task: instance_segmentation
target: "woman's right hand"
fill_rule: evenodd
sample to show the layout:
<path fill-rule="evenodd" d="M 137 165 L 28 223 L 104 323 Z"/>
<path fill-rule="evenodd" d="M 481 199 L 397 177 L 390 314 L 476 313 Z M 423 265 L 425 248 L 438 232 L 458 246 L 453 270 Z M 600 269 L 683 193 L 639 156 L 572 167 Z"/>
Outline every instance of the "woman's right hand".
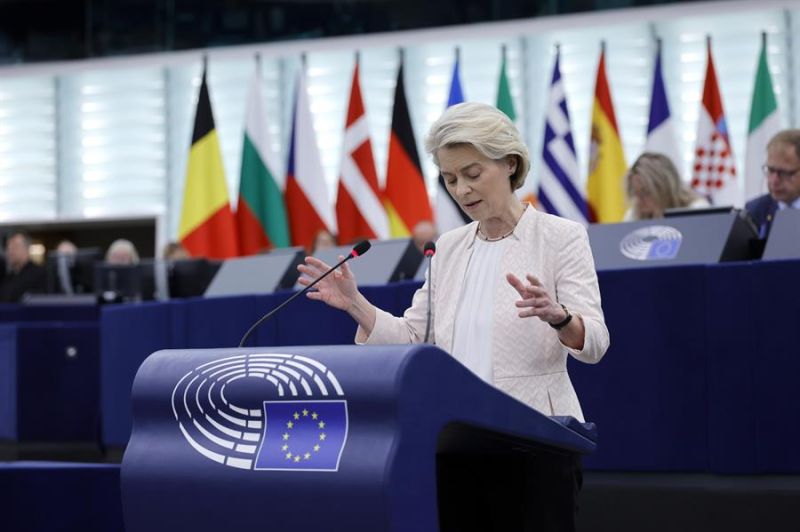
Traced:
<path fill-rule="evenodd" d="M 360 294 L 357 287 L 356 280 L 346 262 L 332 273 L 315 285 L 313 289 L 306 294 L 308 298 L 322 301 L 335 308 L 349 312 L 356 303 Z M 307 286 L 331 268 L 328 264 L 312 256 L 306 256 L 304 264 L 297 265 L 301 275 L 298 281 L 300 285 Z M 345 258 L 340 255 L 339 260 Z"/>

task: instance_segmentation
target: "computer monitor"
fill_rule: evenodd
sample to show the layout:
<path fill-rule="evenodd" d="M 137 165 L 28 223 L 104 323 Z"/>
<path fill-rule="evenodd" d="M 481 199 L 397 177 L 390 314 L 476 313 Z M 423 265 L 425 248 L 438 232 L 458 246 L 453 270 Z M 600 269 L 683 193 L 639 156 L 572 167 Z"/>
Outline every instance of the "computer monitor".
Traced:
<path fill-rule="evenodd" d="M 46 262 L 47 292 L 53 294 L 93 294 L 94 276 L 94 270 L 95 264 L 102 261 L 104 252 L 99 248 L 81 248 L 74 254 L 60 254 L 54 251 L 48 254 Z"/>
<path fill-rule="evenodd" d="M 171 298 L 178 298 L 200 296 L 204 294 L 214 276 L 220 267 L 221 261 L 213 261 L 203 258 L 174 260 L 169 266 L 169 294 Z"/>
<path fill-rule="evenodd" d="M 99 263 L 95 266 L 94 285 L 94 292 L 102 302 L 115 302 L 138 301 L 142 299 L 142 290 L 141 283 L 142 277 L 140 268 L 136 265 L 119 265 L 104 263 Z"/>

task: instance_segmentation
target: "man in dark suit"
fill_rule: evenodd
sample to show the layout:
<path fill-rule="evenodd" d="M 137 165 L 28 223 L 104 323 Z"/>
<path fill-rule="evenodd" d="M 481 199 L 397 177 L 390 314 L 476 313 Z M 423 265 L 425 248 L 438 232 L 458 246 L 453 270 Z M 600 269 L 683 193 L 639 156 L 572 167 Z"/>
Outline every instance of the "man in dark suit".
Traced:
<path fill-rule="evenodd" d="M 763 168 L 767 183 L 769 192 L 750 201 L 746 205 L 746 209 L 759 231 L 760 238 L 766 238 L 776 212 L 781 209 L 790 208 L 800 208 L 800 129 L 790 129 L 779 132 L 769 142 L 767 148 L 767 161 Z"/>
<path fill-rule="evenodd" d="M 6 274 L 0 282 L 0 302 L 19 302 L 26 293 L 44 292 L 46 280 L 45 270 L 31 262 L 29 253 L 30 237 L 24 233 L 19 232 L 11 234 L 6 242 L 6 255 L 7 269 Z"/>

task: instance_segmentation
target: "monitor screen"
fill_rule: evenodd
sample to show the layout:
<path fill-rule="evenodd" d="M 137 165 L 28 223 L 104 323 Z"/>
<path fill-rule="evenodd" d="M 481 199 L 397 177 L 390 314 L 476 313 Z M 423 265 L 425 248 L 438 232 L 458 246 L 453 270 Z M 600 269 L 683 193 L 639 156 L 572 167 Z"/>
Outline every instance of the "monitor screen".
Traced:
<path fill-rule="evenodd" d="M 46 262 L 47 286 L 47 293 L 82 294 L 93 294 L 95 264 L 103 260 L 103 251 L 99 248 L 81 248 L 73 255 L 63 255 L 53 252 L 48 254 Z"/>
<path fill-rule="evenodd" d="M 137 301 L 142 299 L 141 271 L 137 265 L 115 265 L 104 263 L 100 263 L 95 266 L 94 285 L 94 290 L 101 301 L 108 302 Z"/>
<path fill-rule="evenodd" d="M 169 296 L 172 298 L 178 298 L 199 296 L 203 295 L 220 266 L 222 262 L 216 261 L 212 261 L 202 258 L 174 260 L 170 265 L 169 282 Z"/>

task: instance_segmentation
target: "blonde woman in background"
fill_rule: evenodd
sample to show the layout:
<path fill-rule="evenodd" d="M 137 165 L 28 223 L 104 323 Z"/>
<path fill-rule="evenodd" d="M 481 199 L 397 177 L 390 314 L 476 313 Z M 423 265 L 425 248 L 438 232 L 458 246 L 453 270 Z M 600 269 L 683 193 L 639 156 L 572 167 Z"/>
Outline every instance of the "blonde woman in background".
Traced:
<path fill-rule="evenodd" d="M 634 163 L 625 178 L 625 187 L 628 203 L 630 207 L 625 216 L 625 221 L 662 218 L 666 209 L 675 208 L 700 208 L 710 206 L 709 202 L 704 198 L 696 194 L 683 183 L 675 166 L 669 158 L 664 155 L 658 153 L 644 152 Z"/>

